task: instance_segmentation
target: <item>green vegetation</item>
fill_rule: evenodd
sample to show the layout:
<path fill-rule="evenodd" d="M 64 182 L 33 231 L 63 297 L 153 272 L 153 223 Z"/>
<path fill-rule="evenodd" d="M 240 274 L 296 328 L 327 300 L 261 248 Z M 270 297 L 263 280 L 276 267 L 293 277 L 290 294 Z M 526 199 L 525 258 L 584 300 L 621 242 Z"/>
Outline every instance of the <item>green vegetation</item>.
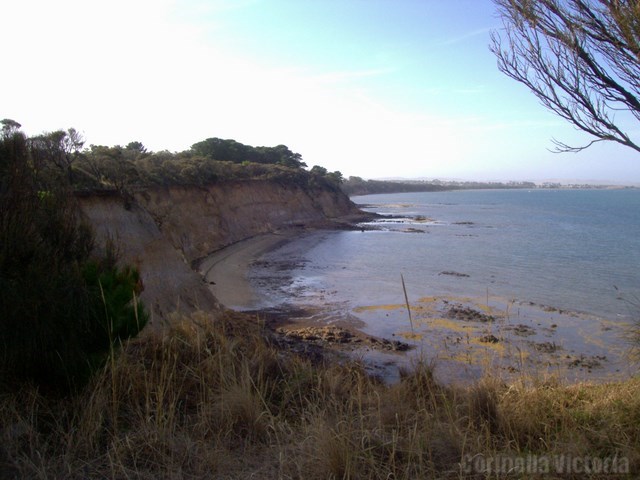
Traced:
<path fill-rule="evenodd" d="M 279 145 L 275 147 L 253 147 L 242 144 L 233 140 L 226 140 L 218 138 L 210 138 L 192 145 L 191 151 L 196 155 L 215 160 L 229 161 L 235 163 L 252 163 L 280 165 L 293 168 L 298 168 L 307 166 L 302 160 L 301 154 L 292 152 L 286 145 Z"/>
<path fill-rule="evenodd" d="M 251 317 L 229 312 L 216 320 L 203 314 L 175 320 L 168 330 L 129 342 L 118 357 L 101 372 L 85 390 L 66 400 L 52 400 L 29 388 L 0 397 L 0 476 L 10 478 L 237 478 L 364 479 L 556 478 L 585 479 L 611 478 L 609 473 L 596 470 L 592 475 L 579 463 L 579 470 L 564 475 L 520 474 L 516 471 L 490 474 L 478 470 L 493 458 L 588 458 L 617 459 L 618 478 L 632 478 L 640 466 L 640 404 L 638 379 L 619 384 L 562 386 L 552 380 L 524 378 L 508 386 L 493 377 L 466 387 L 443 386 L 435 380 L 429 366 L 421 365 L 395 385 L 385 385 L 368 376 L 360 364 L 314 363 L 283 348 L 281 342 Z"/>
<path fill-rule="evenodd" d="M 76 129 L 60 130 L 28 138 L 21 132 L 19 123 L 5 118 L 2 122 L 0 153 L 0 345 L 0 369 L 8 382 L 28 378 L 43 385 L 67 387 L 84 382 L 95 368 L 103 363 L 111 348 L 121 340 L 134 335 L 144 326 L 147 316 L 135 296 L 142 288 L 137 270 L 128 267 L 118 268 L 112 245 L 101 255 L 95 251 L 92 231 L 80 216 L 74 195 L 82 192 L 115 191 L 122 197 L 127 207 L 131 206 L 136 191 L 147 187 L 180 185 L 203 186 L 229 181 L 265 180 L 312 189 L 327 189 L 337 191 L 342 180 L 341 174 L 316 166 L 307 171 L 300 155 L 283 145 L 272 147 L 251 147 L 232 140 L 209 138 L 180 153 L 150 152 L 139 142 L 131 142 L 125 146 L 84 145 L 84 140 Z"/>
<path fill-rule="evenodd" d="M 17 122 L 4 121 L 0 142 L 0 377 L 7 383 L 19 383 L 27 379 L 49 388 L 62 389 L 82 385 L 93 371 L 102 365 L 113 346 L 138 332 L 146 322 L 146 314 L 134 297 L 141 289 L 137 270 L 117 267 L 113 246 L 109 246 L 103 255 L 95 251 L 92 230 L 81 218 L 71 189 L 73 150 L 66 149 L 72 133 L 28 138 L 20 132 Z"/>
<path fill-rule="evenodd" d="M 123 146 L 110 146 L 94 145 L 84 148 L 84 142 L 74 128 L 41 135 L 31 140 L 38 144 L 40 150 L 45 151 L 55 167 L 66 175 L 75 191 L 88 191 L 111 190 L 119 192 L 125 199 L 130 199 L 136 190 L 153 186 L 204 186 L 236 180 L 271 180 L 287 185 L 295 185 L 307 188 L 322 188 L 336 190 L 342 181 L 341 172 L 329 172 L 322 167 L 315 166 L 308 171 L 300 154 L 292 152 L 285 144 L 274 147 L 253 147 L 231 140 L 212 138 L 196 143 L 189 150 L 174 153 L 166 151 L 150 152 L 142 143 L 135 141 Z"/>

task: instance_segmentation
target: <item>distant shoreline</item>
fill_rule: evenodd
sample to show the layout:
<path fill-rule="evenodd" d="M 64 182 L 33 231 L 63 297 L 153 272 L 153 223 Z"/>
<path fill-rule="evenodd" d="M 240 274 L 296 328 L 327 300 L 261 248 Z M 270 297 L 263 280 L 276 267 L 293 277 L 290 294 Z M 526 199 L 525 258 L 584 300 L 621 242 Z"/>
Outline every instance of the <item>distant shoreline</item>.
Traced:
<path fill-rule="evenodd" d="M 350 197 L 378 194 L 422 193 L 468 190 L 611 190 L 634 189 L 640 188 L 640 185 L 583 184 L 576 183 L 568 184 L 546 182 L 539 184 L 532 182 L 469 182 L 421 181 L 403 181 L 363 180 L 353 181 L 351 176 L 342 186 L 342 190 Z"/>

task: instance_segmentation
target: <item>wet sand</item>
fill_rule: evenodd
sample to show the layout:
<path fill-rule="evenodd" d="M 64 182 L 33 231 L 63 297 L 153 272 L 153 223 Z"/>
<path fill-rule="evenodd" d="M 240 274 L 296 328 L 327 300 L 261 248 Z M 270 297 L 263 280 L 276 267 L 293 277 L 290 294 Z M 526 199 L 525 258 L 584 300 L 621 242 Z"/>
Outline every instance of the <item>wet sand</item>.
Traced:
<path fill-rule="evenodd" d="M 248 274 L 251 264 L 262 255 L 280 246 L 300 234 L 300 230 L 287 230 L 280 232 L 261 235 L 233 244 L 214 253 L 200 262 L 198 269 L 203 276 L 211 291 L 222 305 L 228 308 L 241 311 L 258 308 L 258 298 L 251 286 Z"/>

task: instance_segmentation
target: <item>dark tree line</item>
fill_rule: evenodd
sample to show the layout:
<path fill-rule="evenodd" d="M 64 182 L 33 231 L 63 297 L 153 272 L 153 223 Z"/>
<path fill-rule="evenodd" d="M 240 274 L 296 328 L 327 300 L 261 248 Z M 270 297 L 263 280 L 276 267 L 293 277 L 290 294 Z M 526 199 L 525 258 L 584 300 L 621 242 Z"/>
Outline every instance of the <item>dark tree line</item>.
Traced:
<path fill-rule="evenodd" d="M 417 180 L 412 181 L 408 180 L 403 181 L 399 180 L 366 180 L 360 177 L 351 176 L 341 184 L 341 188 L 348 196 L 389 193 L 430 192 L 471 189 L 525 189 L 537 188 L 533 182 L 485 182 L 463 181 Z"/>

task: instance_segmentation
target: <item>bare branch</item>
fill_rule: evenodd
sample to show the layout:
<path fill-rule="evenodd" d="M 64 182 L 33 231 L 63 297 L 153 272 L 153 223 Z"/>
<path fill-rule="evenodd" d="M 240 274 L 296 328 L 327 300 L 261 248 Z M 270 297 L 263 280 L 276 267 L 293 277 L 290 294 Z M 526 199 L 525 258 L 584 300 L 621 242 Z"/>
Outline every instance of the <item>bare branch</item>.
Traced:
<path fill-rule="evenodd" d="M 640 145 L 616 123 L 615 112 L 628 111 L 640 122 L 640 2 L 636 0 L 495 0 L 505 27 L 501 31 L 492 33 L 491 51 L 497 56 L 499 70 L 529 88 L 547 108 L 596 139 L 582 147 L 572 147 L 555 140 L 556 151 L 580 151 L 600 141 L 613 141 L 640 152 Z"/>
<path fill-rule="evenodd" d="M 566 152 L 574 153 L 578 153 L 588 148 L 594 144 L 604 141 L 606 140 L 602 139 L 595 139 L 591 141 L 587 144 L 583 146 L 579 147 L 573 147 L 566 144 L 554 138 L 553 137 L 552 142 L 555 146 L 553 149 L 550 149 L 551 152 L 556 153 L 568 153 Z"/>

